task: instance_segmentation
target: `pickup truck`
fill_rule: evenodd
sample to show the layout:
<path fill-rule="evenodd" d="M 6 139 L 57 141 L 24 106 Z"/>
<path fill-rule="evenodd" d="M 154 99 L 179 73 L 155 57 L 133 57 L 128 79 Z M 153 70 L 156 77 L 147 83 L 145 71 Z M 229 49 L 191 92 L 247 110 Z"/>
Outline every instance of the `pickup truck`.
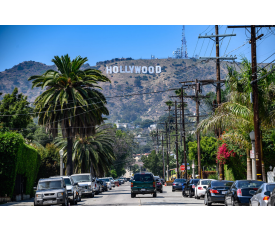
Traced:
<path fill-rule="evenodd" d="M 137 173 L 135 174 L 133 179 L 131 182 L 131 198 L 137 197 L 136 196 L 136 194 L 151 194 L 154 196 L 152 197 L 157 197 L 157 193 L 156 182 L 155 182 L 153 174 L 149 172 L 144 172 L 140 173 Z"/>
<path fill-rule="evenodd" d="M 83 173 L 79 174 L 74 174 L 70 176 L 75 184 L 76 182 L 79 187 L 79 191 L 80 191 L 82 196 L 88 196 L 93 198 L 95 194 L 94 190 L 95 182 L 92 178 L 90 173 Z"/>

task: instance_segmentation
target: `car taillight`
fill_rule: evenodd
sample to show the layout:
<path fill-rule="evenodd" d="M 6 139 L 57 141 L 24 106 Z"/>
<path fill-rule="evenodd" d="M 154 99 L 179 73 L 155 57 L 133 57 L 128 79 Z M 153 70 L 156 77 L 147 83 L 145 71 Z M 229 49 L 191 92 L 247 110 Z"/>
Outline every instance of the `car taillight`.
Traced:
<path fill-rule="evenodd" d="M 259 189 L 257 188 L 253 188 L 253 190 L 257 191 Z"/>
<path fill-rule="evenodd" d="M 175 185 L 175 183 L 172 184 Z"/>
<path fill-rule="evenodd" d="M 269 196 L 265 196 L 263 199 L 264 201 L 268 201 L 269 200 Z"/>
<path fill-rule="evenodd" d="M 198 187 L 198 190 L 203 190 L 203 188 L 202 187 Z"/>
<path fill-rule="evenodd" d="M 210 193 L 219 193 L 219 191 L 217 190 L 212 189 L 211 188 Z"/>
<path fill-rule="evenodd" d="M 242 192 L 241 189 L 237 189 L 237 196 L 242 196 Z"/>
<path fill-rule="evenodd" d="M 195 188 L 195 185 L 192 185 L 192 188 Z"/>
<path fill-rule="evenodd" d="M 96 188 L 96 183 L 95 186 Z"/>
<path fill-rule="evenodd" d="M 155 187 L 155 182 L 153 182 L 153 187 Z"/>
<path fill-rule="evenodd" d="M 161 185 L 162 184 L 158 182 L 157 185 Z"/>
<path fill-rule="evenodd" d="M 131 187 L 133 187 L 133 183 L 131 183 Z"/>

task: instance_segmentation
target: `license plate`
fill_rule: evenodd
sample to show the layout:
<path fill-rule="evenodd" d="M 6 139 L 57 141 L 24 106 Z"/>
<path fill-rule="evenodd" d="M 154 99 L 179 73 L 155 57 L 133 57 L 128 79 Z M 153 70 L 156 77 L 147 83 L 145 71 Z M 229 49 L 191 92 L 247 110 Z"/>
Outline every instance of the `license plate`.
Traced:
<path fill-rule="evenodd" d="M 226 194 L 226 191 L 222 191 L 222 194 Z"/>
<path fill-rule="evenodd" d="M 146 191 L 146 189 L 141 189 L 141 191 Z"/>
<path fill-rule="evenodd" d="M 48 200 L 47 203 L 53 203 L 53 201 L 52 200 Z"/>

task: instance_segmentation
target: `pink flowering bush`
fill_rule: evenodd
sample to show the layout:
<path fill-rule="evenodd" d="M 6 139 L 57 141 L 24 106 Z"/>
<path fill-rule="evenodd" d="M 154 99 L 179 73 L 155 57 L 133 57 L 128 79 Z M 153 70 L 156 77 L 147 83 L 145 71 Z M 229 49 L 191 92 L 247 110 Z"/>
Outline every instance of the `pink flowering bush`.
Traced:
<path fill-rule="evenodd" d="M 220 163 L 225 164 L 229 157 L 235 157 L 236 153 L 232 150 L 230 150 L 229 152 L 228 147 L 226 143 L 223 143 L 218 149 L 217 158 L 217 162 L 219 161 Z"/>

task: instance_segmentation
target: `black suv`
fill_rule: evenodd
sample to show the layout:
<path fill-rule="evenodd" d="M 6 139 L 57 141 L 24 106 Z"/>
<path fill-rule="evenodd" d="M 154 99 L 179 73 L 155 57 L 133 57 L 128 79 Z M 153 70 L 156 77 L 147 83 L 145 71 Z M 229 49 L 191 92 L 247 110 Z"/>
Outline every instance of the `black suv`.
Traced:
<path fill-rule="evenodd" d="M 195 190 L 195 186 L 199 181 L 201 179 L 191 179 L 189 180 L 188 181 L 188 182 L 183 184 L 182 195 L 183 197 L 187 197 L 187 195 L 190 199 L 193 195 L 194 197 Z"/>

